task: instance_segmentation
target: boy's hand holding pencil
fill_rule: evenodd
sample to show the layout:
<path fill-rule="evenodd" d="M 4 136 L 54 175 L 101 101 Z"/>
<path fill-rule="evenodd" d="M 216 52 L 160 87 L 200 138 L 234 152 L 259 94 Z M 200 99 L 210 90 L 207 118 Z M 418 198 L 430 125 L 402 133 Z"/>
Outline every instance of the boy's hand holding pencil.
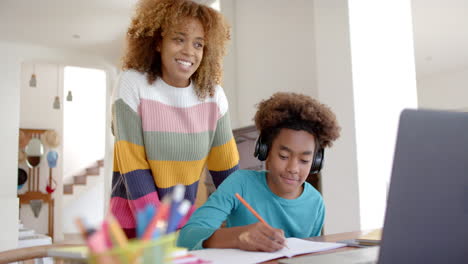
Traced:
<path fill-rule="evenodd" d="M 257 222 L 257 223 L 245 226 L 244 225 L 245 230 L 239 236 L 238 241 L 240 249 L 250 251 L 259 251 L 272 252 L 280 250 L 286 246 L 286 241 L 283 230 L 274 228 L 261 222 Z"/>
<path fill-rule="evenodd" d="M 260 251 L 273 252 L 281 249 L 285 247 L 287 248 L 286 241 L 283 230 L 271 227 L 237 192 L 235 195 L 239 200 L 260 222 L 253 224 L 245 226 L 246 230 L 239 235 L 239 248 L 244 250 L 255 251 Z"/>

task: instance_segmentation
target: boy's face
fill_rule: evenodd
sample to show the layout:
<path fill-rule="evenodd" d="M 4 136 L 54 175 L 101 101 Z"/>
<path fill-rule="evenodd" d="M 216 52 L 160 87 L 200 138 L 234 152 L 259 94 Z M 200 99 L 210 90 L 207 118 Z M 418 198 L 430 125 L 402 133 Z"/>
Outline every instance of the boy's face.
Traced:
<path fill-rule="evenodd" d="M 267 178 L 268 185 L 272 192 L 281 197 L 287 199 L 294 199 L 300 196 L 303 190 L 303 185 L 310 171 L 315 148 L 315 140 L 314 135 L 302 130 L 298 131 L 290 129 L 282 128 L 274 140 L 266 160 Z"/>
<path fill-rule="evenodd" d="M 167 32 L 155 49 L 160 52 L 161 60 L 162 79 L 171 86 L 180 87 L 187 87 L 189 84 L 189 79 L 198 68 L 199 67 L 203 57 L 204 41 L 204 30 L 200 21 L 194 18 L 185 18 L 180 25 L 174 27 Z"/>

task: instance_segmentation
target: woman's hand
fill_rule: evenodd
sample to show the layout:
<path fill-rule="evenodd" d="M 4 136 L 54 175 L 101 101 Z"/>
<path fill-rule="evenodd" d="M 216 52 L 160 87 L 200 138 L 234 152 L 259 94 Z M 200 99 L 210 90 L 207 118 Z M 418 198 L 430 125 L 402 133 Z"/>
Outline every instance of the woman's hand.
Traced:
<path fill-rule="evenodd" d="M 245 230 L 239 234 L 238 239 L 238 248 L 243 250 L 252 251 L 258 251 L 273 252 L 282 249 L 285 245 L 286 239 L 285 241 L 284 231 L 280 229 L 273 228 L 258 221 L 257 223 L 245 226 L 244 225 Z"/>

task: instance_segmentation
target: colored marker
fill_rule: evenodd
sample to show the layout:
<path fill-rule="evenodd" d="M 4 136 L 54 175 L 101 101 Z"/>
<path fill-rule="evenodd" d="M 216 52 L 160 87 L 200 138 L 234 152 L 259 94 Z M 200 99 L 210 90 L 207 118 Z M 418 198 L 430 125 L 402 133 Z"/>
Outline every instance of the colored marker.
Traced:
<path fill-rule="evenodd" d="M 180 221 L 177 228 L 181 228 L 187 223 L 191 216 L 194 212 L 196 209 L 195 204 L 193 204 L 190 208 L 188 212 L 186 214 Z"/>
<path fill-rule="evenodd" d="M 185 195 L 185 186 L 180 184 L 175 186 L 172 192 L 171 197 L 172 197 L 170 209 L 168 224 L 169 227 L 170 223 L 174 222 L 173 218 L 177 216 L 178 212 L 177 211 Z M 170 231 L 166 231 L 167 234 Z"/>
<path fill-rule="evenodd" d="M 178 226 L 180 222 L 187 213 L 189 210 L 191 206 L 191 202 L 187 200 L 183 200 L 175 211 L 173 215 L 171 215 L 166 232 L 166 234 L 172 233 L 172 232 L 176 231 Z"/>
<path fill-rule="evenodd" d="M 149 240 L 152 238 L 155 231 L 159 232 L 155 235 L 157 236 L 164 233 L 167 227 L 167 220 L 169 212 L 171 199 L 167 196 L 165 196 L 162 201 L 157 211 L 158 211 L 155 215 L 151 220 L 143 235 L 142 239 L 145 240 Z"/>
<path fill-rule="evenodd" d="M 137 212 L 137 237 L 140 238 L 143 236 L 144 232 L 147 228 L 149 223 L 156 213 L 157 209 L 153 204 L 148 204 L 144 209 Z"/>
<path fill-rule="evenodd" d="M 108 217 L 108 221 L 109 231 L 113 239 L 113 241 L 115 241 L 119 247 L 123 247 L 127 245 L 128 241 L 128 240 L 126 236 L 120 225 L 114 217 L 110 214 Z"/>

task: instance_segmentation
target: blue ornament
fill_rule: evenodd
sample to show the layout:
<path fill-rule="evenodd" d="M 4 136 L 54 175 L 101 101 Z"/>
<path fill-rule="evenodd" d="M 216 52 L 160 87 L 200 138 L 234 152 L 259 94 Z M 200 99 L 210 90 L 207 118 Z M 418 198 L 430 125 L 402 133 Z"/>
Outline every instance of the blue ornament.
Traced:
<path fill-rule="evenodd" d="M 57 164 L 58 154 L 56 151 L 52 150 L 48 152 L 47 156 L 48 166 L 51 168 L 55 168 Z"/>

